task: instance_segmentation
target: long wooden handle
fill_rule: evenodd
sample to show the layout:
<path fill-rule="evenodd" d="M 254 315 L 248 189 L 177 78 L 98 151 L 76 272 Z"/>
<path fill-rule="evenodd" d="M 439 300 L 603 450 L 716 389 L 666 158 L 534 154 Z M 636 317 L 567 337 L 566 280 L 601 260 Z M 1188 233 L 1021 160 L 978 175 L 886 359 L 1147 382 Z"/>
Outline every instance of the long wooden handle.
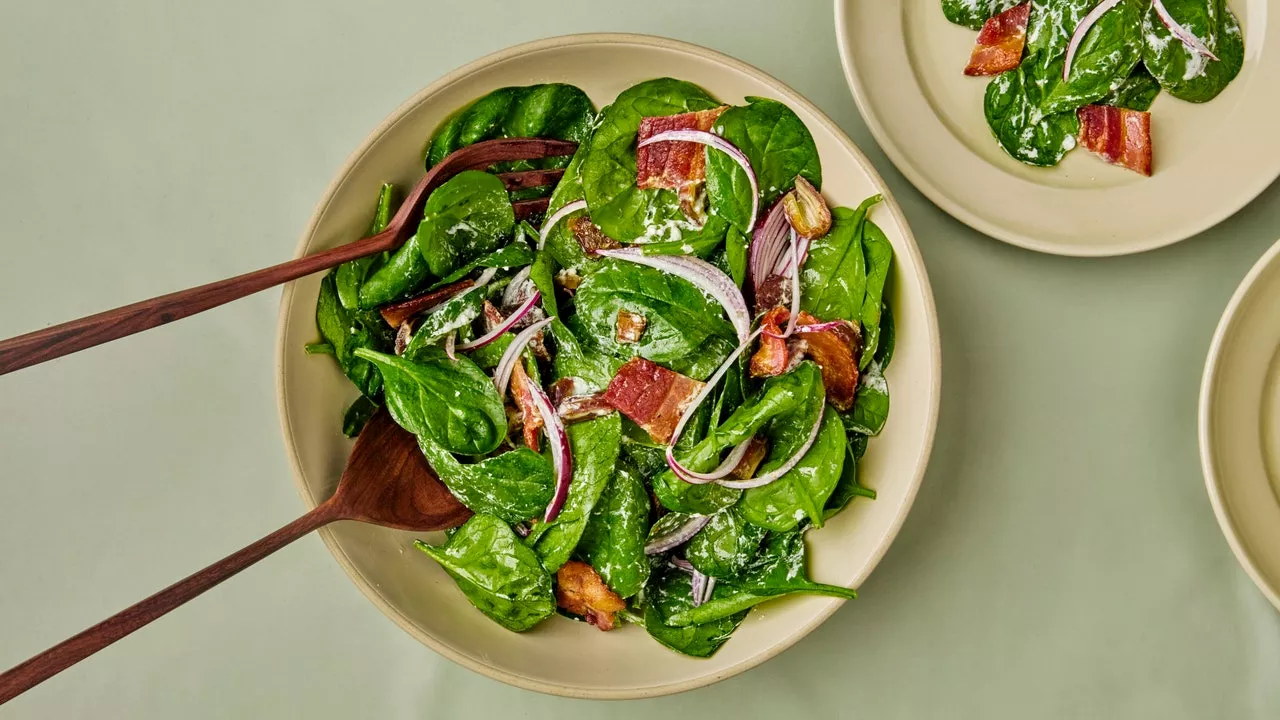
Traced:
<path fill-rule="evenodd" d="M 67 668 L 148 624 L 306 534 L 340 518 L 336 504 L 327 501 L 300 518 L 262 539 L 35 656 L 0 675 L 0 705 Z"/>
<path fill-rule="evenodd" d="M 0 375 L 4 374 L 159 326 L 316 272 L 329 269 L 348 261 L 392 249 L 398 244 L 397 230 L 389 229 L 380 234 L 326 251 L 228 279 L 142 301 L 9 339 L 0 342 Z"/>

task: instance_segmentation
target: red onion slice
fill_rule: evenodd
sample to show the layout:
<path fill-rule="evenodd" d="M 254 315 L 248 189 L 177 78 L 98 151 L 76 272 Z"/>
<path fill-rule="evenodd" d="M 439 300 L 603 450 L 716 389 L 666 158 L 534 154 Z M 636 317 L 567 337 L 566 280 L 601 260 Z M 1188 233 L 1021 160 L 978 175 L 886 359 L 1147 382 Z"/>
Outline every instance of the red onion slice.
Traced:
<path fill-rule="evenodd" d="M 490 331 L 479 338 L 457 347 L 462 350 L 473 350 L 489 344 L 508 331 L 513 327 L 539 303 L 541 298 L 540 292 L 535 290 L 524 302 L 519 308 Z"/>
<path fill-rule="evenodd" d="M 776 272 L 775 265 L 785 256 L 784 249 L 787 237 L 788 221 L 783 204 L 780 200 L 767 213 L 763 222 L 753 233 L 749 255 L 749 266 L 753 289 L 757 292 L 768 277 Z"/>
<path fill-rule="evenodd" d="M 644 265 L 675 275 L 690 282 L 721 304 L 741 341 L 748 336 L 751 319 L 749 311 L 740 290 L 730 277 L 710 263 L 698 258 L 683 256 L 645 255 L 642 248 L 631 248 L 599 250 L 599 255 Z"/>
<path fill-rule="evenodd" d="M 640 142 L 637 148 L 660 142 L 693 142 L 719 150 L 727 155 L 742 168 L 748 177 L 752 192 L 751 209 L 747 228 L 754 228 L 757 220 L 759 201 L 759 189 L 756 175 L 751 166 L 749 158 L 738 148 L 720 136 L 710 132 L 695 130 L 671 130 L 654 135 Z"/>
<path fill-rule="evenodd" d="M 1074 58 L 1090 29 L 1109 11 L 1118 5 L 1122 0 L 1104 0 L 1084 17 L 1075 30 L 1067 48 L 1063 74 L 1063 81 L 1068 80 L 1072 67 Z"/>
<path fill-rule="evenodd" d="M 1162 0 L 1153 0 L 1153 5 L 1162 22 L 1172 34 L 1191 50 L 1215 61 L 1220 60 L 1207 46 L 1204 42 L 1175 20 L 1164 5 Z"/>
<path fill-rule="evenodd" d="M 735 489 L 748 489 L 765 486 L 777 480 L 793 469 L 803 458 L 817 439 L 822 425 L 825 412 L 825 401 L 819 412 L 813 427 L 807 439 L 798 451 L 781 466 L 761 476 L 742 481 L 720 480 L 715 481 L 725 487 Z"/>
<path fill-rule="evenodd" d="M 674 568 L 691 574 L 695 571 L 692 565 L 688 560 L 681 558 L 672 558 L 667 563 Z"/>
<path fill-rule="evenodd" d="M 446 335 L 444 343 L 444 351 L 447 357 L 452 361 L 456 361 L 456 344 L 457 332 L 453 331 Z"/>
<path fill-rule="evenodd" d="M 705 604 L 711 599 L 716 583 L 716 578 L 713 576 L 707 576 L 702 598 L 699 604 Z"/>
<path fill-rule="evenodd" d="M 704 601 L 708 581 L 708 577 L 695 568 L 692 573 L 691 584 L 691 595 L 693 608 L 701 605 Z"/>
<path fill-rule="evenodd" d="M 537 333 L 552 322 L 553 318 L 547 318 L 526 328 L 515 336 L 511 344 L 501 358 L 495 370 L 494 383 L 500 396 L 505 396 L 515 364 L 523 350 Z"/>
<path fill-rule="evenodd" d="M 800 272 L 800 264 L 801 264 L 798 235 L 794 228 L 790 229 L 790 249 L 791 261 L 789 271 L 792 292 L 790 314 L 787 325 L 783 333 L 783 338 L 789 338 L 795 329 L 800 308 L 801 295 Z"/>
<path fill-rule="evenodd" d="M 695 515 L 669 533 L 655 538 L 647 543 L 644 549 L 645 555 L 654 555 L 669 551 L 689 541 L 710 521 L 710 515 Z"/>
<path fill-rule="evenodd" d="M 542 418 L 546 435 L 551 446 L 553 465 L 556 477 L 556 483 L 554 495 L 544 514 L 543 523 L 549 523 L 556 519 L 566 501 L 572 479 L 572 456 L 568 436 L 564 426 L 551 404 L 545 392 L 537 383 L 531 382 L 528 386 L 533 404 Z"/>
<path fill-rule="evenodd" d="M 552 229 L 561 221 L 571 214 L 578 211 L 587 209 L 589 204 L 584 200 L 581 200 L 569 203 L 559 209 L 545 220 L 540 230 L 539 238 L 537 247 L 540 251 L 544 246 Z"/>
<path fill-rule="evenodd" d="M 677 477 L 690 484 L 706 484 L 727 476 L 736 468 L 748 451 L 751 437 L 736 446 L 733 450 L 716 469 L 708 473 L 698 473 L 684 467 L 677 462 L 668 461 L 669 466 Z"/>

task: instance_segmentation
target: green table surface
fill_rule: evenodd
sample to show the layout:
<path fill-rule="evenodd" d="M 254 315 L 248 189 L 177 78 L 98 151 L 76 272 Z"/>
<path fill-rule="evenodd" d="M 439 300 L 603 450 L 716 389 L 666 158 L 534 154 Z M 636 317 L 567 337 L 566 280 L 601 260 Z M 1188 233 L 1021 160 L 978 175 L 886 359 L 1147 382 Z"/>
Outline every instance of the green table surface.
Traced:
<path fill-rule="evenodd" d="M 833 716 L 884 718 L 1275 718 L 1280 716 L 1280 617 L 1238 567 L 1214 520 L 1203 485 L 1196 442 L 1197 389 L 1211 334 L 1233 289 L 1280 232 L 1280 190 L 1273 188 L 1232 219 L 1196 238 L 1160 251 L 1119 259 L 1077 260 L 1034 254 L 988 239 L 944 214 L 908 184 L 876 146 L 845 87 L 828 0 L 468 1 L 0 2 L 0 217 L 4 221 L 0 337 L 287 259 L 329 179 L 369 130 L 408 96 L 458 64 L 515 43 L 564 32 L 631 31 L 673 36 L 727 52 L 778 76 L 824 108 L 867 153 L 905 209 L 927 262 L 941 320 L 945 392 L 932 464 L 901 535 L 856 600 L 785 654 L 739 677 L 685 695 L 621 704 L 570 701 L 513 689 L 453 665 L 398 629 L 361 596 L 316 538 L 310 537 L 2 708 L 3 718 L 481 717 L 648 718 L 682 712 L 742 717 Z M 0 667 L 17 662 L 278 527 L 301 513 L 277 423 L 274 383 L 277 290 L 104 347 L 0 378 Z"/>

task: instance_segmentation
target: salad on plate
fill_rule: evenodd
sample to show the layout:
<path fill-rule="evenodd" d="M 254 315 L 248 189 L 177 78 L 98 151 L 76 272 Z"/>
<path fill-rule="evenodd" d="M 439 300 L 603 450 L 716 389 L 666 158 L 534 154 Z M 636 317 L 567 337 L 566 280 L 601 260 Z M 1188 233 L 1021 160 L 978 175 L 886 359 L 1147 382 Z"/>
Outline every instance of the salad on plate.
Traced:
<path fill-rule="evenodd" d="M 853 599 L 855 591 L 809 578 L 805 537 L 854 502 L 876 498 L 857 471 L 869 440 L 885 427 L 890 399 L 884 371 L 894 356 L 894 324 L 886 293 L 894 250 L 872 218 L 879 195 L 854 208 L 830 207 L 822 194 L 822 164 L 808 128 L 786 104 L 757 96 L 729 106 L 689 81 L 663 78 L 640 82 L 598 113 L 584 92 L 565 83 L 501 88 L 458 110 L 427 142 L 427 168 L 463 146 L 504 136 L 553 138 L 578 143 L 574 155 L 461 172 L 429 195 L 417 233 L 396 251 L 337 267 L 322 281 L 315 315 L 321 339 L 306 350 L 332 356 L 360 393 L 341 421 L 352 438 L 381 407 L 416 438 L 424 455 L 445 486 L 475 514 L 438 544 L 415 543 L 447 572 L 476 609 L 510 631 L 527 631 L 558 613 L 607 630 L 636 623 L 669 649 L 699 658 L 713 655 L 757 604 L 797 593 Z M 370 232 L 380 232 L 396 208 L 396 188 L 386 185 L 377 196 Z M 496 174 L 537 170 L 555 184 L 510 188 Z"/>

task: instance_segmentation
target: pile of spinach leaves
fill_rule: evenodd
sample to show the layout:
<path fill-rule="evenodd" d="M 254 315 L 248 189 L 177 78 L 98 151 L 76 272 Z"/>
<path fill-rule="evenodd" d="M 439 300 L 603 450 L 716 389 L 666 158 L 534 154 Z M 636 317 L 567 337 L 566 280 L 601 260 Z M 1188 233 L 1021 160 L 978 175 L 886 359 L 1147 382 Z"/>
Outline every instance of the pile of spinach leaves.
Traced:
<path fill-rule="evenodd" d="M 843 413 L 828 405 L 821 367 L 806 359 L 777 377 L 753 378 L 737 364 L 702 405 L 675 450 L 686 467 L 707 471 L 732 447 L 758 434 L 769 442 L 758 473 L 779 467 L 797 453 L 819 422 L 818 437 L 796 465 L 770 485 L 744 491 L 682 482 L 667 468 L 663 447 L 618 412 L 567 425 L 573 473 L 566 503 L 552 523 L 539 520 L 556 490 L 551 448 L 526 448 L 512 419 L 519 414 L 496 388 L 490 373 L 513 340 L 510 332 L 484 347 L 463 351 L 446 346 L 448 337 L 463 342 L 485 332 L 486 305 L 502 306 L 507 290 L 526 276 L 543 295 L 537 313 L 551 319 L 542 339 L 551 357 L 524 352 L 521 367 L 545 389 L 568 379 L 582 394 L 603 391 L 626 360 L 639 356 L 700 381 L 711 375 L 736 347 L 738 337 L 719 304 L 686 280 L 646 266 L 590 256 L 562 221 L 539 247 L 537 224 L 516 223 L 511 204 L 529 191 L 507 192 L 495 173 L 532 164 L 508 164 L 458 174 L 430 195 L 414 237 L 394 252 L 345 264 L 323 279 L 315 313 L 321 337 L 307 352 L 330 354 L 361 394 L 343 421 L 350 437 L 380 408 L 411 433 L 445 486 L 476 514 L 441 544 L 416 543 L 443 567 L 474 606 L 506 629 L 522 633 L 556 613 L 557 572 L 570 561 L 586 562 L 629 608 L 619 616 L 642 625 L 659 643 L 689 656 L 709 657 L 726 641 L 754 605 L 785 595 L 804 593 L 851 599 L 854 591 L 809 580 L 805 534 L 829 521 L 856 498 L 875 498 L 856 472 L 869 440 L 884 428 L 890 399 L 884 373 L 893 355 L 895 332 L 888 300 L 893 249 L 871 217 L 878 195 L 855 209 L 834 208 L 831 231 L 813 241 L 801 271 L 801 309 L 823 320 L 848 320 L 861 337 L 860 382 L 853 407 Z M 584 214 L 609 237 L 652 253 L 696 255 L 744 283 L 752 199 L 745 172 L 717 151 L 706 151 L 705 220 L 692 221 L 673 191 L 637 188 L 636 145 L 641 118 L 720 108 L 722 103 L 692 83 L 663 77 L 629 88 L 597 116 L 585 93 L 563 84 L 501 88 L 454 113 L 427 142 L 427 166 L 468 144 L 498 137 L 538 136 L 574 140 L 581 145 L 572 158 L 552 161 L 566 170 L 549 195 L 549 214 L 573 201 L 586 200 Z M 815 142 L 800 118 L 782 102 L 753 97 L 721 112 L 712 130 L 745 152 L 759 181 L 759 207 L 767 208 L 792 189 L 798 176 L 821 188 L 822 170 Z M 377 310 L 406 298 L 485 273 L 490 282 L 447 299 L 412 321 L 412 336 L 401 347 Z M 652 557 L 644 551 L 650 540 L 705 514 L 706 526 L 682 546 Z M 395 189 L 385 185 L 378 193 L 370 233 L 382 230 L 395 209 Z M 616 324 L 621 311 L 644 316 L 645 329 L 637 341 L 619 341 Z M 705 602 L 694 604 L 690 568 L 717 581 Z"/>

